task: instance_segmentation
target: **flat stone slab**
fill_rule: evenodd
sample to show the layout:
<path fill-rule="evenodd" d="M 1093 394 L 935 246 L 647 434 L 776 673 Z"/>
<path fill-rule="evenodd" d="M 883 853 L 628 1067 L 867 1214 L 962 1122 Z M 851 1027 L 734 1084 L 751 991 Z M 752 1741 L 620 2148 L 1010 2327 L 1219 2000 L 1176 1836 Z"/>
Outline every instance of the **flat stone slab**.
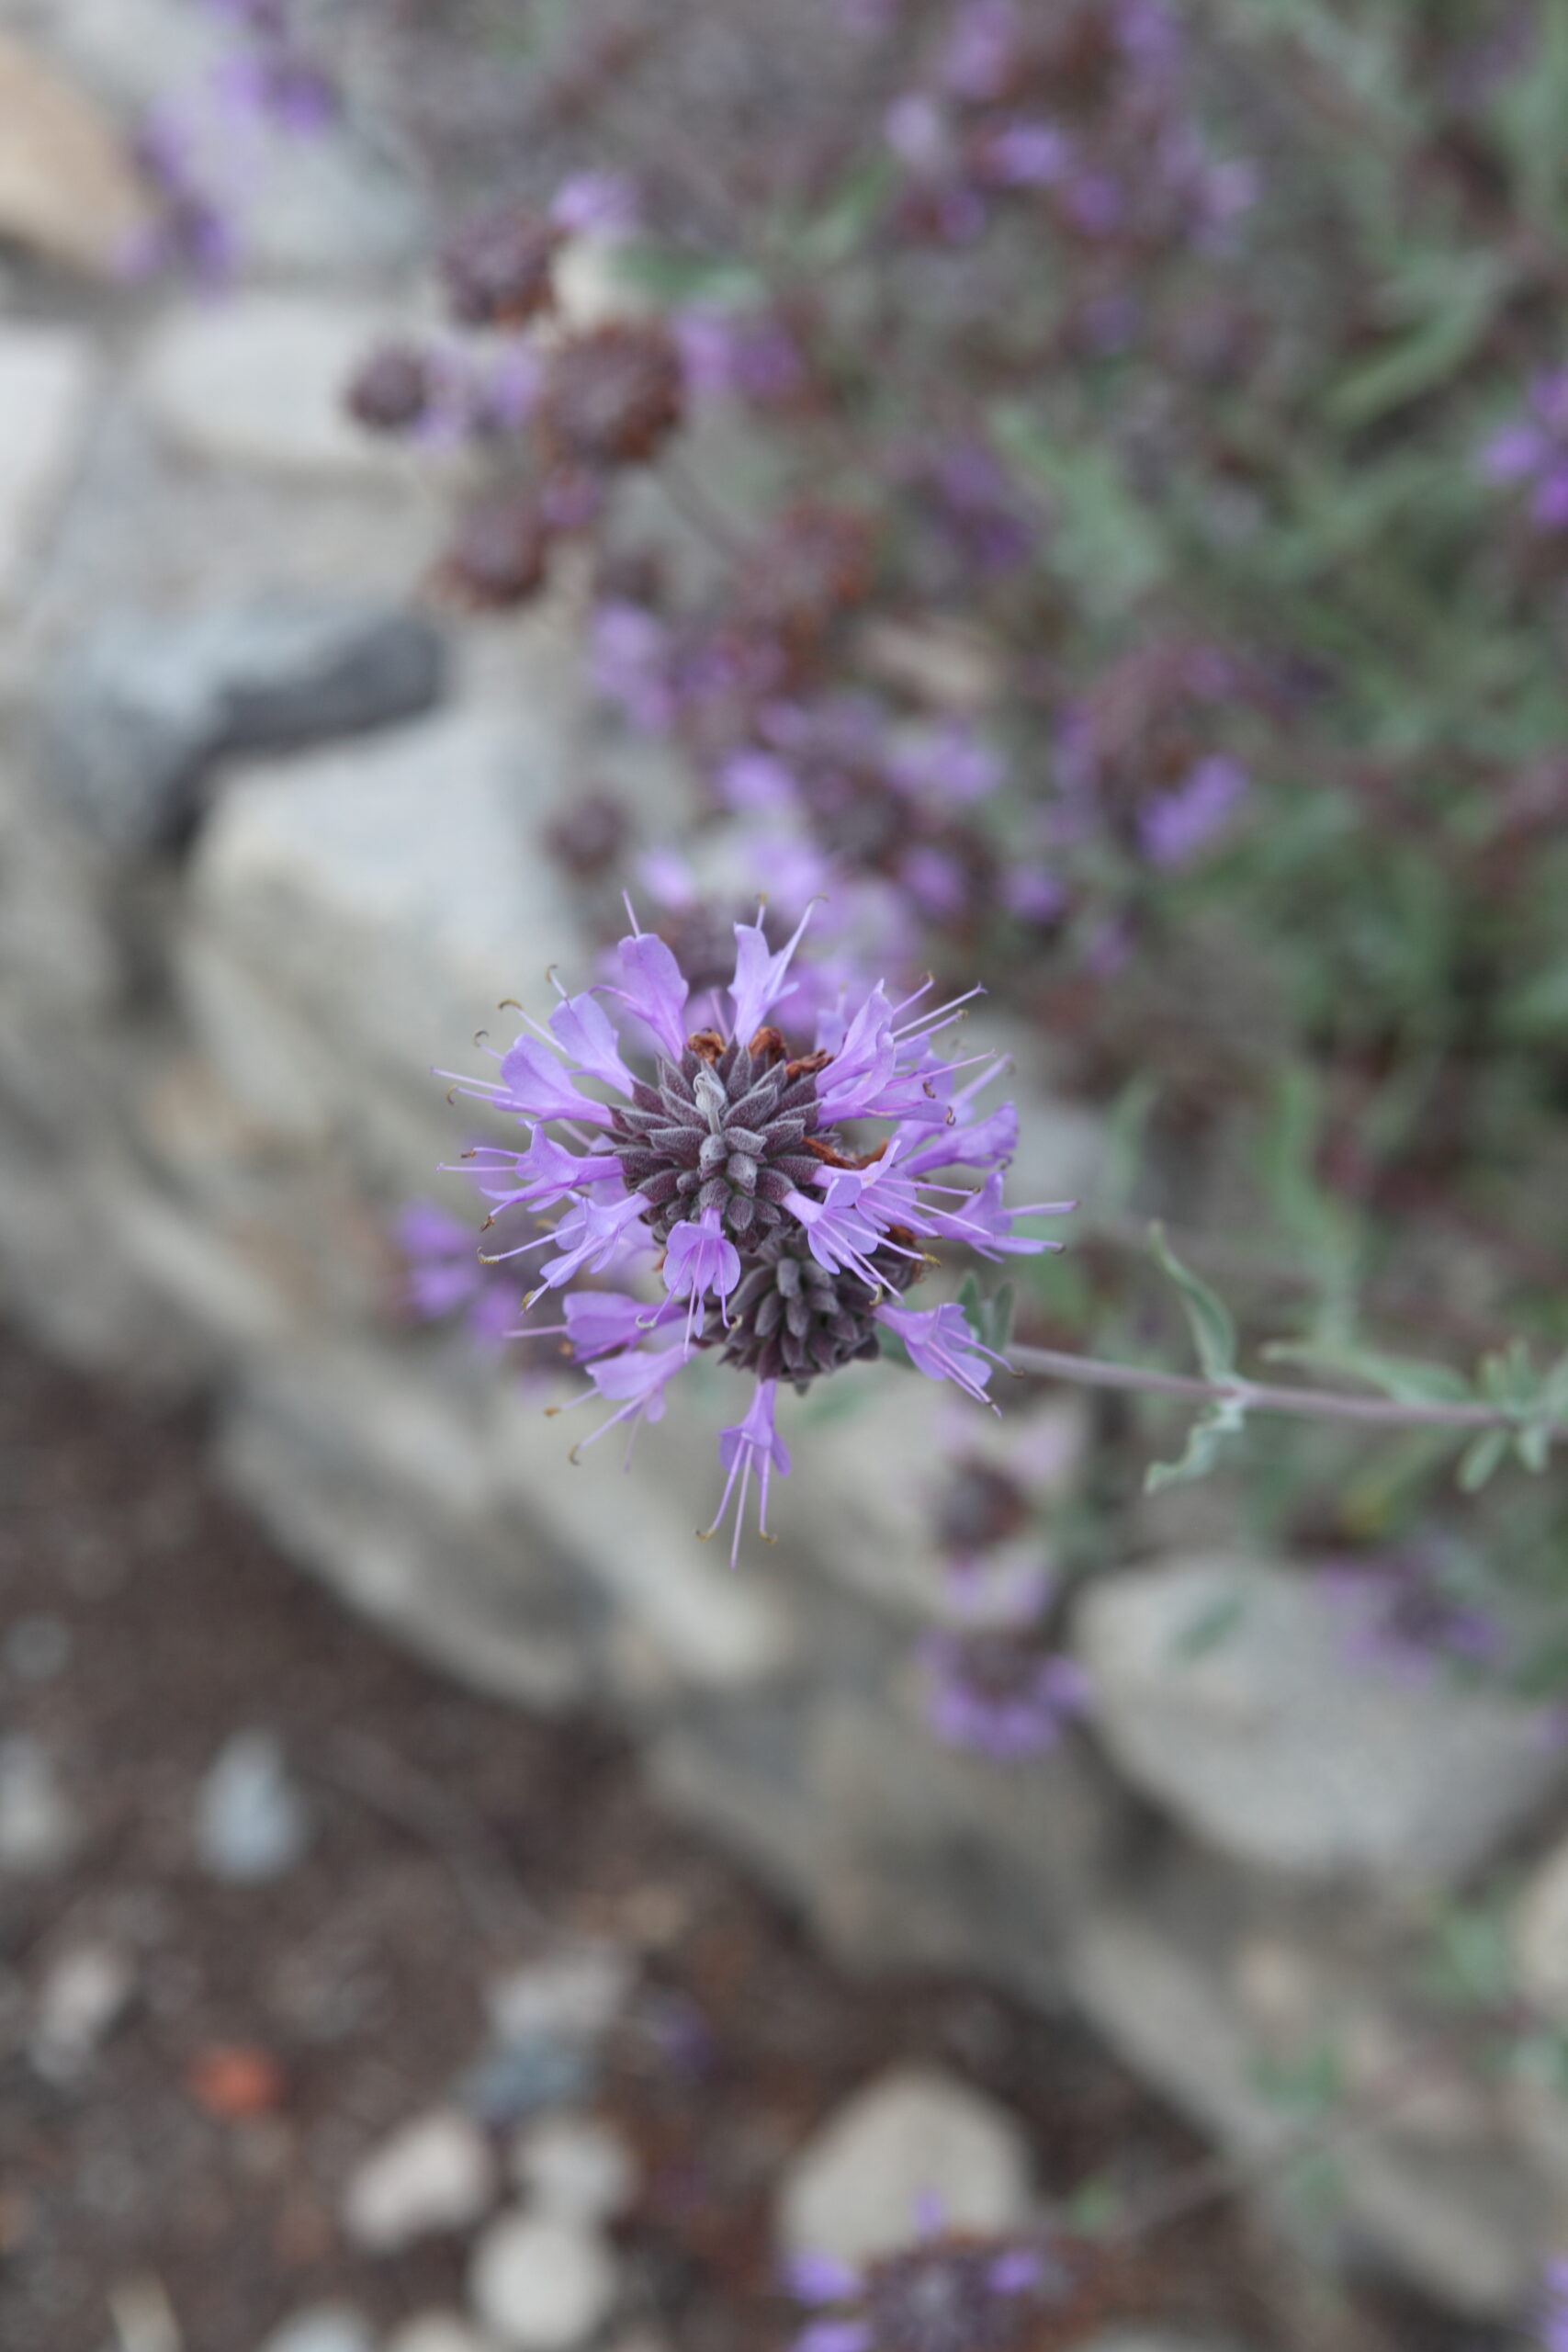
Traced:
<path fill-rule="evenodd" d="M 413 483 L 415 461 L 393 444 L 362 431 L 345 413 L 342 396 L 356 364 L 378 341 L 408 324 L 385 310 L 340 297 L 256 290 L 209 308 L 175 311 L 155 333 L 143 358 L 138 388 L 146 413 L 163 435 L 183 453 L 210 462 L 311 479 Z"/>
<path fill-rule="evenodd" d="M 443 692 L 446 666 L 443 638 L 423 616 L 366 602 L 281 594 L 250 602 L 179 615 L 119 614 L 103 620 L 56 664 L 46 684 L 39 718 L 44 776 L 73 817 L 113 848 L 145 853 L 177 842 L 195 820 L 209 767 L 221 754 L 284 748 L 356 732 L 423 713 Z"/>
<path fill-rule="evenodd" d="M 1525 1711 L 1434 1672 L 1423 1682 L 1384 1673 L 1349 1655 L 1342 1618 L 1305 1573 L 1240 1556 L 1186 1556 L 1114 1577 L 1089 1588 L 1077 1611 L 1077 1646 L 1096 1687 L 1093 1725 L 1124 1775 L 1198 1836 L 1235 1860 L 1310 1880 L 1357 1879 L 1368 1884 L 1441 1883 L 1478 1863 L 1564 1777 L 1565 1764 Z"/>
<path fill-rule="evenodd" d="M 97 372 L 87 336 L 69 328 L 6 323 L 0 325 L 0 608 L 17 601 L 43 548 L 46 532 L 74 476 L 91 414 Z"/>

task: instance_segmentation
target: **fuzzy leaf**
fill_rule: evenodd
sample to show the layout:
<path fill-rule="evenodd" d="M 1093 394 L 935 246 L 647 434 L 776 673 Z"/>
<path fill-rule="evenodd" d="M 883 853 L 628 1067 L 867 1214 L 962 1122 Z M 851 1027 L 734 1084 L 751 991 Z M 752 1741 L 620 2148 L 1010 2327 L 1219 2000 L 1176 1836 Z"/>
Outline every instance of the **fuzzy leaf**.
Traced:
<path fill-rule="evenodd" d="M 1485 1486 L 1507 1455 L 1512 1442 L 1511 1433 L 1504 1428 L 1483 1430 L 1470 1445 L 1462 1457 L 1458 1474 L 1461 1488 L 1467 1494 L 1476 1493 Z"/>
<path fill-rule="evenodd" d="M 1519 1430 L 1515 1440 L 1515 1448 L 1519 1461 L 1533 1475 L 1542 1475 L 1548 1467 L 1551 1441 L 1551 1431 L 1546 1420 L 1531 1420 Z"/>
<path fill-rule="evenodd" d="M 1145 1475 L 1145 1491 L 1156 1492 L 1167 1486 L 1195 1481 L 1213 1470 L 1226 1438 L 1240 1433 L 1246 1423 L 1247 1407 L 1241 1396 L 1222 1398 L 1204 1409 L 1191 1427 L 1183 1454 L 1175 1462 L 1151 1464 Z"/>
<path fill-rule="evenodd" d="M 1178 1287 L 1204 1376 L 1214 1382 L 1234 1378 L 1237 1333 L 1230 1312 L 1215 1293 L 1175 1256 L 1168 1244 L 1163 1227 L 1157 1223 L 1150 1227 L 1150 1248 L 1156 1261 Z"/>

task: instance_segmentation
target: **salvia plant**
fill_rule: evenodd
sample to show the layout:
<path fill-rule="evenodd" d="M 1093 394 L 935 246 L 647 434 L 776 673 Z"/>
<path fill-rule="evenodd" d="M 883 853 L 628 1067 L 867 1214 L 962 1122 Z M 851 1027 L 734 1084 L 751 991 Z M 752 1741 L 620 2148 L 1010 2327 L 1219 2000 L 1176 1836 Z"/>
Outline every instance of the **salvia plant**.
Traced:
<path fill-rule="evenodd" d="M 438 306 L 363 356 L 344 397 L 359 425 L 469 486 L 432 588 L 488 616 L 571 602 L 605 744 L 651 746 L 689 793 L 679 840 L 588 752 L 540 842 L 604 961 L 522 1034 L 476 1096 L 526 1132 L 460 1160 L 479 1213 L 423 1207 L 403 1227 L 414 1312 L 462 1314 L 486 1345 L 564 1341 L 611 1427 L 658 1419 L 675 1374 L 703 1362 L 739 1375 L 715 1527 L 787 1467 L 776 1399 L 877 1354 L 1008 1408 L 1055 1384 L 1085 1397 L 1085 1470 L 1070 1500 L 957 1434 L 935 1510 L 952 1589 L 921 1662 L 935 1730 L 998 1758 L 1049 1752 L 1089 1704 L 1057 1641 L 1074 1586 L 1145 1541 L 1170 1486 L 1219 1481 L 1237 1528 L 1313 1577 L 1356 1671 L 1500 1685 L 1560 1731 L 1568 1666 L 1559 1448 L 1567 1433 L 1568 712 L 1560 658 L 1568 584 L 1568 15 L 1546 0 L 823 0 L 675 9 L 622 0 L 197 0 L 227 28 L 231 62 L 153 116 L 146 155 L 167 195 L 164 254 L 215 277 L 243 252 L 245 189 L 204 177 L 212 119 L 299 138 L 354 119 L 360 74 L 421 150 L 446 212 L 430 261 Z M 1062 1096 L 1094 1107 L 1108 1145 L 1059 1259 L 1003 1199 L 1016 1129 L 951 1021 L 978 978 Z M 815 2323 L 857 2351 L 887 2339 L 848 2287 Z M 1563 2337 L 1556 2275 L 1540 2340 Z"/>

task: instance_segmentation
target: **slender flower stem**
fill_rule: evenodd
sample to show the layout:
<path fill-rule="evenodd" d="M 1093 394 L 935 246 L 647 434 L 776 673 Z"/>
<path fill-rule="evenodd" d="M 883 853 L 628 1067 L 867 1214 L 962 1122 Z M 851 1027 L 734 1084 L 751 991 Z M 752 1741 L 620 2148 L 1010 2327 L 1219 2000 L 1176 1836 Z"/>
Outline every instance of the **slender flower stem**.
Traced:
<path fill-rule="evenodd" d="M 1217 1382 L 1057 1351 L 1021 1345 L 1009 1348 L 1008 1359 L 1015 1373 L 1107 1389 L 1172 1396 L 1198 1403 L 1239 1401 L 1250 1411 L 1350 1421 L 1390 1428 L 1428 1428 L 1469 1431 L 1518 1427 L 1518 1417 L 1489 1402 L 1413 1401 L 1312 1388 L 1257 1383 L 1244 1378 Z M 1568 1421 L 1555 1420 L 1547 1425 L 1551 1437 L 1568 1440 Z"/>

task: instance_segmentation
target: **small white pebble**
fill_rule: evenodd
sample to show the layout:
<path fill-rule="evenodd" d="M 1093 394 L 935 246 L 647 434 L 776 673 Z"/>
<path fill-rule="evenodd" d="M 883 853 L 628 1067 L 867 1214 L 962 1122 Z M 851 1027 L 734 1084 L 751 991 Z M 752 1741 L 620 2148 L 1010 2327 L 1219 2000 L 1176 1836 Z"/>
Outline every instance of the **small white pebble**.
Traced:
<path fill-rule="evenodd" d="M 616 2272 L 611 2252 L 595 2232 L 558 2216 L 513 2210 L 492 2222 L 477 2243 L 470 2271 L 470 2293 L 480 2321 L 515 2352 L 573 2352 L 593 2336 L 608 2318 L 617 2294 Z"/>
<path fill-rule="evenodd" d="M 540 2209 L 574 2220 L 603 2222 L 620 2215 L 634 2202 L 639 2178 L 635 2153 L 615 2126 L 601 2119 L 558 2113 L 531 2125 L 520 2134 L 513 2154 L 514 2178 Z"/>
<path fill-rule="evenodd" d="M 455 2111 L 438 2110 L 410 2121 L 374 2149 L 351 2177 L 343 2199 L 342 2216 L 346 2234 L 359 2246 L 374 2255 L 393 2252 L 423 2236 L 465 2229 L 479 2220 L 496 2194 L 496 2165 L 490 2143 L 472 2122 Z"/>

